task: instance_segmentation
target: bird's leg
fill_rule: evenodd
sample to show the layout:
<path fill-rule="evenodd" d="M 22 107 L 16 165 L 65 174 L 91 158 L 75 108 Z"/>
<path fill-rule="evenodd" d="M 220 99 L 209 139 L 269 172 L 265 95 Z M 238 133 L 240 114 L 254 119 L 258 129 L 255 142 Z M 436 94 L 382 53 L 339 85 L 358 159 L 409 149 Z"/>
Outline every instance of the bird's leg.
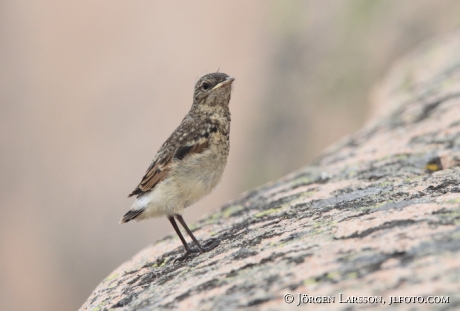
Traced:
<path fill-rule="evenodd" d="M 176 214 L 175 216 L 177 219 L 181 224 L 187 232 L 188 234 L 192 239 L 199 249 L 201 253 L 203 253 L 205 252 L 203 248 L 202 248 L 200 244 L 191 231 L 188 227 L 183 218 L 181 215 Z"/>
<path fill-rule="evenodd" d="M 207 247 L 202 247 L 191 231 L 188 227 L 183 218 L 182 215 L 180 215 L 176 214 L 175 216 L 176 218 L 181 224 L 187 232 L 194 242 L 199 249 L 201 253 L 203 253 L 211 250 L 218 246 L 220 242 L 219 240 L 215 240 L 208 244 Z"/>
<path fill-rule="evenodd" d="M 173 216 L 168 216 L 168 218 L 177 234 L 179 237 L 186 251 L 186 254 L 178 259 L 182 260 L 187 258 L 192 252 L 179 229 L 175 220 Z"/>

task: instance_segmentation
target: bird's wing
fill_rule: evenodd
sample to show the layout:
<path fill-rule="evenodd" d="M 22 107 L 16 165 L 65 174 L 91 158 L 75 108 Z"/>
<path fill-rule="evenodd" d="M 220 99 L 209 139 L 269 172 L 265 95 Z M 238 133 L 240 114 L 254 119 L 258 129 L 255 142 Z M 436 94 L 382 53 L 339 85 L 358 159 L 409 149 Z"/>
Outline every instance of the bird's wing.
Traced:
<path fill-rule="evenodd" d="M 217 125 L 204 121 L 200 122 L 186 117 L 181 124 L 171 135 L 162 146 L 157 153 L 155 157 L 138 186 L 129 196 L 138 195 L 150 191 L 169 174 L 172 163 L 183 160 L 184 158 L 193 154 L 201 153 L 208 148 L 210 134 L 217 131 Z"/>

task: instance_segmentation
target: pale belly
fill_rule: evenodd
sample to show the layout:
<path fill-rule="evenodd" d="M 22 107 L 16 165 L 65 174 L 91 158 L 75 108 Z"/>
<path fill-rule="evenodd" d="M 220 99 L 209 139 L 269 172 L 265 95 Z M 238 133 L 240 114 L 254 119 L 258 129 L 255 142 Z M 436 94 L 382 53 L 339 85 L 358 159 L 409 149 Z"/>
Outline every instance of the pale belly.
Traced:
<path fill-rule="evenodd" d="M 203 153 L 191 156 L 185 160 L 173 164 L 175 167 L 171 169 L 174 173 L 170 175 L 161 182 L 150 192 L 136 199 L 132 208 L 145 208 L 145 211 L 136 218 L 139 220 L 154 217 L 177 214 L 182 214 L 184 208 L 193 204 L 211 192 L 221 180 L 226 163 L 226 156 L 221 156 L 208 150 Z"/>

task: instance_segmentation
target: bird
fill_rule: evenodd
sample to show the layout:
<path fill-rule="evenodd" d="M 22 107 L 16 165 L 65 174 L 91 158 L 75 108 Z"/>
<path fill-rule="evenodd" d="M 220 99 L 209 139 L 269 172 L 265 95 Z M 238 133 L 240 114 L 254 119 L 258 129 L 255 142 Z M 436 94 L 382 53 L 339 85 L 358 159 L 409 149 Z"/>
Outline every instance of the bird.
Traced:
<path fill-rule="evenodd" d="M 185 249 L 185 254 L 177 259 L 181 261 L 187 259 L 191 254 L 207 252 L 218 245 L 220 241 L 215 241 L 209 245 L 201 245 L 187 225 L 182 215 L 185 208 L 195 203 L 208 194 L 216 187 L 221 180 L 227 161 L 230 145 L 229 140 L 231 116 L 229 106 L 234 78 L 220 71 L 202 76 L 196 83 L 194 90 L 192 106 L 179 125 L 160 147 L 137 187 L 130 193 L 128 197 L 136 196 L 135 200 L 128 212 L 121 218 L 120 223 L 124 223 L 134 220 L 138 221 L 150 218 L 166 216 L 180 239 Z M 180 223 L 199 250 L 193 248 L 188 245 L 177 224 L 176 220 Z"/>

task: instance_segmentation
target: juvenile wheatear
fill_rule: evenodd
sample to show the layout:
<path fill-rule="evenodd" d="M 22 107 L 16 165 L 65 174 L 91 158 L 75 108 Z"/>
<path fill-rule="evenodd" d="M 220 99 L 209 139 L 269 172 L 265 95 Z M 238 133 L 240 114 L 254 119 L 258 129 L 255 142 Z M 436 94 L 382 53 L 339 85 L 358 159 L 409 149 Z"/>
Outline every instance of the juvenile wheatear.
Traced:
<path fill-rule="evenodd" d="M 205 247 L 201 246 L 186 224 L 182 216 L 183 210 L 211 192 L 221 180 L 229 152 L 229 146 L 230 116 L 229 105 L 232 83 L 235 79 L 223 73 L 216 72 L 204 76 L 199 79 L 195 87 L 192 107 L 179 126 L 161 146 L 138 186 L 129 196 L 138 196 L 128 212 L 123 217 L 119 223 L 124 223 L 134 219 L 141 220 L 153 217 L 166 216 L 169 220 L 183 244 L 186 252 L 179 260 L 187 258 L 193 251 L 188 245 L 180 231 L 175 220 L 179 221 L 196 245 L 201 253 L 208 251 L 216 246 Z"/>

